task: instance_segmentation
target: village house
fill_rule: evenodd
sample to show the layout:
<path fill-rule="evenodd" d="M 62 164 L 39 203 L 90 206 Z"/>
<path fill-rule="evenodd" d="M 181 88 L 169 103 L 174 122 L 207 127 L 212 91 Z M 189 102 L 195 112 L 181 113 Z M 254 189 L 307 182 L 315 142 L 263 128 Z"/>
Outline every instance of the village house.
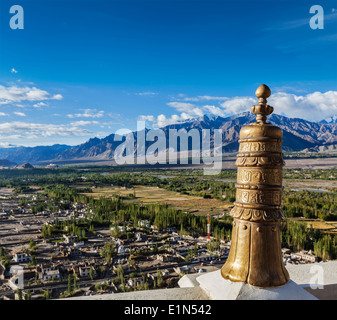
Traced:
<path fill-rule="evenodd" d="M 318 258 L 316 256 L 312 255 L 311 250 L 310 252 L 306 251 L 300 251 L 302 252 L 292 253 L 290 255 L 292 260 L 296 260 L 313 263 L 318 261 Z"/>
<path fill-rule="evenodd" d="M 213 261 L 217 259 L 217 256 L 215 255 L 211 255 L 208 253 L 203 253 L 205 252 L 198 254 L 198 256 L 192 260 L 192 263 L 196 263 L 209 261 Z"/>
<path fill-rule="evenodd" d="M 8 219 L 8 213 L 4 212 L 0 212 L 0 218 L 4 219 Z"/>
<path fill-rule="evenodd" d="M 136 232 L 136 241 L 139 242 L 143 241 L 144 235 L 142 233 L 138 232 L 137 234 Z"/>
<path fill-rule="evenodd" d="M 173 236 L 169 238 L 169 241 L 172 243 L 178 243 L 179 240 L 180 242 L 180 237 L 178 236 Z"/>
<path fill-rule="evenodd" d="M 190 273 L 195 272 L 194 267 L 193 269 L 191 265 L 184 265 L 186 266 L 181 266 L 179 268 L 179 266 L 172 269 L 179 275 L 181 275 Z"/>
<path fill-rule="evenodd" d="M 61 275 L 59 270 L 57 269 L 53 270 L 49 270 L 42 274 L 40 275 L 39 273 L 39 278 L 45 280 L 43 281 L 57 280 L 61 279 Z"/>
<path fill-rule="evenodd" d="M 15 252 L 13 255 L 13 260 L 18 263 L 23 262 L 27 262 L 31 261 L 31 256 L 21 251 L 19 252 Z"/>
<path fill-rule="evenodd" d="M 131 288 L 139 286 L 139 284 L 144 282 L 143 277 L 138 277 L 136 278 L 132 278 L 128 279 L 127 283 Z"/>
<path fill-rule="evenodd" d="M 37 269 L 40 273 L 44 273 L 48 271 L 55 270 L 55 267 L 53 265 L 49 264 L 43 264 L 39 265 Z"/>
<path fill-rule="evenodd" d="M 156 272 L 152 272 L 147 274 L 147 276 L 150 280 L 154 281 L 157 280 L 158 275 L 157 270 Z M 163 279 L 164 279 L 168 277 L 169 277 L 170 273 L 168 270 L 169 269 L 164 269 L 160 271 L 162 275 Z"/>
<path fill-rule="evenodd" d="M 117 253 L 129 253 L 129 249 L 124 247 L 125 246 L 121 245 L 119 246 L 117 251 L 119 252 Z"/>
<path fill-rule="evenodd" d="M 72 207 L 75 209 L 82 209 L 83 208 L 83 204 L 81 203 L 76 202 L 72 204 Z"/>
<path fill-rule="evenodd" d="M 68 256 L 73 257 L 78 257 L 82 255 L 82 252 L 80 248 L 74 247 L 69 247 L 68 249 L 67 247 L 68 255 Z"/>
<path fill-rule="evenodd" d="M 81 278 L 85 277 L 89 277 L 90 275 L 90 270 L 92 267 L 92 269 L 94 273 L 94 275 L 96 275 L 96 271 L 94 267 L 88 266 L 79 266 L 78 269 L 79 275 Z"/>
<path fill-rule="evenodd" d="M 68 235 L 63 234 L 63 238 L 65 239 L 65 243 L 69 244 L 74 243 L 78 241 L 78 236 Z"/>
<path fill-rule="evenodd" d="M 173 255 L 167 254 L 157 254 L 156 257 L 157 260 L 163 262 L 170 262 L 175 260 L 175 257 Z"/>
<path fill-rule="evenodd" d="M 150 222 L 147 220 L 140 220 L 142 221 L 138 221 L 138 226 L 143 227 L 150 228 Z"/>
<path fill-rule="evenodd" d="M 73 246 L 76 247 L 80 247 L 84 246 L 84 242 L 82 241 L 80 242 L 73 242 Z"/>
<path fill-rule="evenodd" d="M 62 279 L 61 278 L 61 273 L 59 268 L 57 267 L 60 265 L 45 264 L 41 264 L 41 265 L 37 267 L 37 270 L 39 275 L 39 279 L 41 279 L 45 281 L 56 280 Z"/>
<path fill-rule="evenodd" d="M 174 227 L 167 227 L 166 230 L 166 232 L 172 233 L 176 231 L 176 228 Z"/>

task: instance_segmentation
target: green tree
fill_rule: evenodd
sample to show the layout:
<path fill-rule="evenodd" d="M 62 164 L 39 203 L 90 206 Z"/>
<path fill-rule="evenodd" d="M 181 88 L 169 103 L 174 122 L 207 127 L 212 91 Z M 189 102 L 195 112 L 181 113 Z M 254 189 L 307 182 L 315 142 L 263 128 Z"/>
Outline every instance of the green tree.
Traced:
<path fill-rule="evenodd" d="M 29 264 L 35 266 L 37 265 L 37 262 L 36 257 L 37 256 L 33 255 L 31 256 L 31 260 Z"/>
<path fill-rule="evenodd" d="M 122 266 L 123 265 L 119 265 L 117 268 L 117 276 L 120 281 L 120 282 L 123 286 L 125 281 L 124 276 L 124 270 Z"/>
<path fill-rule="evenodd" d="M 92 266 L 90 266 L 90 271 L 89 272 L 91 280 L 93 280 L 95 276 L 94 270 Z"/>
<path fill-rule="evenodd" d="M 26 293 L 25 300 L 31 300 L 31 293 L 29 289 Z"/>
<path fill-rule="evenodd" d="M 18 300 L 22 300 L 22 291 L 19 287 L 17 290 L 17 294 Z"/>
<path fill-rule="evenodd" d="M 51 298 L 51 293 L 49 289 L 48 288 L 46 291 L 45 290 L 43 294 L 45 298 L 47 300 Z"/>
<path fill-rule="evenodd" d="M 72 293 L 73 290 L 72 285 L 72 278 L 70 273 L 68 276 L 68 287 L 67 291 L 69 294 Z"/>
<path fill-rule="evenodd" d="M 159 270 L 157 270 L 157 287 L 160 288 L 164 285 L 164 282 L 162 272 Z"/>
<path fill-rule="evenodd" d="M 33 239 L 31 239 L 29 243 L 29 246 L 32 251 L 36 251 L 37 249 L 36 243 L 35 243 Z"/>

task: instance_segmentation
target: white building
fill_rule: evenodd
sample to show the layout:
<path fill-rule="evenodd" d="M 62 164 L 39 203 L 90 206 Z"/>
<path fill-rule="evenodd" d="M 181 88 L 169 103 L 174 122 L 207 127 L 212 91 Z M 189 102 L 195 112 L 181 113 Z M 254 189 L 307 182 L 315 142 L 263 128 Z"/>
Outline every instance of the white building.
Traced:
<path fill-rule="evenodd" d="M 90 275 L 90 269 L 91 267 L 89 266 L 81 266 L 78 268 L 79 272 L 79 276 L 82 277 L 89 277 Z M 96 274 L 96 272 L 94 268 L 92 267 L 94 273 L 95 276 Z"/>
<path fill-rule="evenodd" d="M 75 247 L 77 247 L 84 246 L 84 242 L 74 242 L 73 245 Z"/>
<path fill-rule="evenodd" d="M 149 228 L 150 226 L 150 222 L 147 220 L 140 220 L 142 221 L 138 221 L 138 224 L 139 226 Z"/>
<path fill-rule="evenodd" d="M 43 279 L 44 281 L 55 280 L 53 279 L 59 280 L 61 277 L 60 271 L 54 266 L 50 264 L 43 264 L 40 266 L 39 279 Z"/>
<path fill-rule="evenodd" d="M 64 239 L 65 239 L 65 243 L 73 243 L 78 241 L 78 236 L 68 235 L 70 236 L 66 235 L 63 235 Z"/>
<path fill-rule="evenodd" d="M 121 245 L 118 247 L 118 253 L 128 253 L 129 251 L 129 249 L 124 247 L 125 246 Z"/>
<path fill-rule="evenodd" d="M 141 242 L 142 241 L 142 237 L 141 233 L 137 233 L 136 236 L 136 240 L 137 242 Z"/>
<path fill-rule="evenodd" d="M 15 252 L 13 256 L 13 260 L 18 263 L 23 262 L 27 262 L 31 261 L 31 256 L 30 256 L 23 252 Z"/>
<path fill-rule="evenodd" d="M 44 281 L 55 280 L 53 279 L 58 280 L 62 277 L 61 276 L 60 271 L 58 270 L 50 270 L 46 271 L 46 272 L 42 274 L 42 277 Z"/>
<path fill-rule="evenodd" d="M 144 282 L 143 278 L 141 277 L 137 277 L 139 278 L 132 278 L 127 281 L 128 285 L 131 287 L 137 287 L 139 284 Z"/>
<path fill-rule="evenodd" d="M 318 258 L 315 256 L 310 253 L 312 252 L 300 251 L 302 252 L 292 253 L 291 254 L 291 259 L 296 260 L 302 260 L 306 262 L 311 262 L 313 263 L 318 261 Z"/>

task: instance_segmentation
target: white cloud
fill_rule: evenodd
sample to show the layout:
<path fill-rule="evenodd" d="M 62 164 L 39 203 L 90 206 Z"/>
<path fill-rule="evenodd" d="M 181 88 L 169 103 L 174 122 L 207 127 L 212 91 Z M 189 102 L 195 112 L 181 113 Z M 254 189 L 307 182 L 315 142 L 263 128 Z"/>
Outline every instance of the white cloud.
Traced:
<path fill-rule="evenodd" d="M 320 92 L 311 93 L 304 95 L 291 94 L 283 92 L 279 92 L 272 94 L 268 100 L 268 104 L 274 107 L 275 113 L 284 115 L 291 118 L 300 118 L 311 121 L 319 121 L 337 114 L 337 91 L 328 91 L 324 93 Z M 221 104 L 224 114 L 235 114 L 250 110 L 251 106 L 258 103 L 256 98 L 248 97 L 234 97 L 222 103 Z M 215 114 L 220 110 L 216 109 L 208 110 Z"/>
<path fill-rule="evenodd" d="M 189 101 L 196 102 L 200 101 L 200 98 L 196 97 L 186 97 L 181 100 L 185 101 Z"/>
<path fill-rule="evenodd" d="M 139 120 L 148 121 L 153 123 L 153 127 L 162 127 L 173 124 L 180 123 L 192 118 L 194 117 L 186 113 L 181 113 L 180 115 L 174 114 L 170 117 L 169 118 L 167 117 L 163 114 L 161 114 L 156 117 L 152 115 L 143 115 L 139 117 Z"/>
<path fill-rule="evenodd" d="M 14 74 L 18 73 L 17 69 L 16 71 L 15 68 L 12 68 L 11 71 L 11 73 L 16 73 Z"/>
<path fill-rule="evenodd" d="M 9 104 L 12 102 L 9 100 L 0 100 L 0 105 L 4 105 Z"/>
<path fill-rule="evenodd" d="M 0 116 L 7 116 L 9 115 L 3 112 L 0 112 Z"/>
<path fill-rule="evenodd" d="M 0 139 L 3 140 L 7 139 L 8 140 L 17 140 L 24 139 L 24 136 L 22 135 L 16 134 L 10 135 L 6 134 L 8 135 L 4 135 L 0 134 Z"/>
<path fill-rule="evenodd" d="M 169 118 L 162 114 L 157 117 L 157 122 L 155 125 L 155 126 L 162 127 L 173 124 L 178 124 L 176 123 L 184 122 L 188 120 L 193 118 L 194 117 L 186 113 L 183 113 L 179 115 L 174 114 Z"/>
<path fill-rule="evenodd" d="M 35 87 L 30 87 L 26 86 L 26 87 L 11 86 L 7 87 L 0 85 L 0 104 L 7 104 L 15 102 L 28 101 L 38 101 L 54 99 L 59 100 L 63 99 L 62 95 L 58 94 L 51 96 L 47 91 L 39 89 Z"/>
<path fill-rule="evenodd" d="M 45 137 L 60 136 L 84 136 L 90 134 L 91 132 L 87 130 L 78 127 L 71 124 L 60 124 L 62 125 L 54 124 L 30 123 L 18 121 L 10 122 L 0 123 L 0 139 L 10 139 L 14 140 L 21 139 L 32 139 Z"/>
<path fill-rule="evenodd" d="M 224 101 L 230 98 L 222 96 L 212 96 L 206 95 L 194 97 L 187 97 L 183 94 L 178 94 L 178 99 L 176 100 L 183 101 L 190 101 L 194 102 L 207 101 L 213 101 L 211 100 L 218 101 Z"/>
<path fill-rule="evenodd" d="M 135 95 L 144 96 L 151 96 L 159 94 L 155 92 L 137 92 L 139 93 L 135 93 Z"/>
<path fill-rule="evenodd" d="M 319 121 L 337 114 L 337 91 L 328 91 L 324 93 L 320 92 L 316 92 L 301 96 L 279 92 L 272 95 L 269 100 L 268 103 L 274 107 L 276 113 L 283 114 L 289 117 L 296 117 L 305 119 L 311 121 Z"/>
<path fill-rule="evenodd" d="M 67 117 L 72 118 L 78 118 L 82 117 L 87 118 L 100 118 L 104 116 L 104 111 L 98 111 L 95 109 L 80 109 L 84 111 L 83 113 L 69 114 L 68 113 Z"/>
<path fill-rule="evenodd" d="M 204 111 L 203 113 L 202 109 L 198 108 L 194 108 L 191 113 L 193 114 L 191 115 L 196 115 L 200 117 L 202 117 L 204 115 Z"/>
<path fill-rule="evenodd" d="M 217 107 L 213 105 L 207 105 L 203 106 L 203 108 L 204 109 L 210 113 L 217 116 L 224 117 L 227 115 L 225 111 L 226 110 L 224 110 L 219 107 Z"/>
<path fill-rule="evenodd" d="M 57 94 L 53 95 L 51 99 L 56 100 L 62 100 L 63 98 L 64 97 L 60 94 Z"/>
<path fill-rule="evenodd" d="M 15 147 L 7 142 L 0 142 L 0 148 L 10 148 Z"/>
<path fill-rule="evenodd" d="M 234 97 L 220 104 L 225 114 L 235 114 L 247 111 L 249 111 L 252 105 L 257 104 L 257 100 L 255 97 L 255 99 L 251 97 Z"/>
<path fill-rule="evenodd" d="M 167 105 L 174 108 L 178 111 L 180 112 L 187 113 L 193 116 L 203 116 L 204 114 L 203 110 L 199 107 L 195 106 L 195 104 L 183 102 L 168 102 Z"/>
<path fill-rule="evenodd" d="M 41 102 L 39 102 L 35 104 L 34 103 L 33 107 L 38 108 L 44 107 L 49 105 L 45 104 L 47 103 Z"/>
<path fill-rule="evenodd" d="M 273 93 L 268 100 L 268 104 L 274 107 L 274 112 L 292 118 L 300 118 L 311 121 L 318 121 L 329 118 L 337 114 L 337 91 L 328 91 L 324 93 L 320 92 L 316 92 L 304 95 L 299 95 L 282 92 Z M 181 114 L 174 114 L 169 117 L 163 114 L 158 116 L 148 115 L 142 115 L 138 119 L 152 122 L 154 127 L 160 127 L 185 121 L 208 113 L 218 116 L 225 117 L 251 110 L 252 105 L 258 104 L 258 99 L 254 97 L 238 96 L 231 98 L 227 98 L 217 106 L 213 105 L 203 105 L 199 106 L 191 103 L 177 101 L 167 103 L 167 105 L 177 110 Z"/>
<path fill-rule="evenodd" d="M 72 126 L 84 126 L 93 125 L 97 125 L 100 123 L 97 121 L 86 121 L 80 120 L 82 121 L 78 121 L 72 122 L 69 124 Z"/>
<path fill-rule="evenodd" d="M 172 115 L 171 118 L 167 118 L 164 114 L 162 114 L 158 116 L 157 119 L 155 126 L 162 127 L 179 122 L 180 121 L 180 117 L 177 115 Z"/>
<path fill-rule="evenodd" d="M 121 119 L 121 114 L 117 113 L 114 113 L 110 112 L 105 115 L 109 116 L 111 118 L 119 120 Z"/>
<path fill-rule="evenodd" d="M 148 121 L 153 122 L 155 121 L 155 117 L 152 115 L 140 115 L 138 118 L 138 120 L 143 121 Z"/>
<path fill-rule="evenodd" d="M 24 117 L 27 115 L 25 113 L 21 112 L 14 112 L 12 113 L 18 116 Z"/>
<path fill-rule="evenodd" d="M 183 102 L 171 102 L 167 103 L 167 105 L 176 109 L 179 111 L 184 111 L 193 109 L 195 106 L 195 104 Z"/>
<path fill-rule="evenodd" d="M 212 100 L 216 100 L 221 101 L 230 99 L 228 97 L 214 96 L 210 96 L 204 95 L 206 96 L 199 96 L 197 97 L 201 100 L 205 100 L 207 101 Z"/>

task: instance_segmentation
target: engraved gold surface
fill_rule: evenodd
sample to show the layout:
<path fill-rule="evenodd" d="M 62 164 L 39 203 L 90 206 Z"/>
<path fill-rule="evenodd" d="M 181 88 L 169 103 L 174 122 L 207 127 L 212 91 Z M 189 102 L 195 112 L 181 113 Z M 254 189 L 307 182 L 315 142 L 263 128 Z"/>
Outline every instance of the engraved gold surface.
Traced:
<path fill-rule="evenodd" d="M 238 184 L 250 184 L 273 185 L 277 185 L 281 186 L 282 184 L 282 170 L 277 169 L 273 168 L 266 168 L 262 170 L 263 169 L 257 168 L 238 168 L 237 176 L 237 180 Z"/>
<path fill-rule="evenodd" d="M 252 154 L 239 154 L 236 161 L 235 165 L 238 167 L 249 167 L 253 166 L 264 167 L 282 167 L 284 166 L 284 162 L 282 158 L 280 157 L 257 156 L 252 156 Z"/>
<path fill-rule="evenodd" d="M 281 203 L 281 190 L 272 190 L 272 191 L 267 189 L 265 190 L 249 190 L 241 189 L 237 188 L 236 195 L 236 202 L 250 204 L 274 205 L 280 205 Z"/>
<path fill-rule="evenodd" d="M 280 221 L 284 218 L 281 208 L 282 176 L 282 168 L 284 164 L 282 152 L 282 130 L 266 121 L 268 116 L 273 112 L 273 107 L 267 105 L 267 99 L 271 93 L 269 88 L 265 85 L 261 85 L 256 91 L 256 95 L 259 99 L 259 104 L 252 107 L 252 112 L 257 115 L 256 122 L 241 129 L 239 142 L 240 146 L 236 162 L 238 169 L 236 199 L 234 206 L 230 214 L 234 218 L 230 253 L 226 262 L 220 271 L 223 277 L 232 281 L 239 281 L 262 287 L 284 285 L 289 279 L 289 275 L 283 264 L 281 250 Z"/>
<path fill-rule="evenodd" d="M 253 141 L 243 141 L 241 140 L 239 148 L 239 152 L 258 152 L 262 151 L 263 152 L 278 152 L 281 148 L 281 141 L 277 140 L 273 142 Z"/>
<path fill-rule="evenodd" d="M 283 220 L 284 217 L 281 208 L 274 207 L 256 208 L 252 207 L 254 206 L 240 206 L 236 204 L 231 213 L 232 217 L 235 219 L 250 221 L 257 222 L 273 222 Z"/>

